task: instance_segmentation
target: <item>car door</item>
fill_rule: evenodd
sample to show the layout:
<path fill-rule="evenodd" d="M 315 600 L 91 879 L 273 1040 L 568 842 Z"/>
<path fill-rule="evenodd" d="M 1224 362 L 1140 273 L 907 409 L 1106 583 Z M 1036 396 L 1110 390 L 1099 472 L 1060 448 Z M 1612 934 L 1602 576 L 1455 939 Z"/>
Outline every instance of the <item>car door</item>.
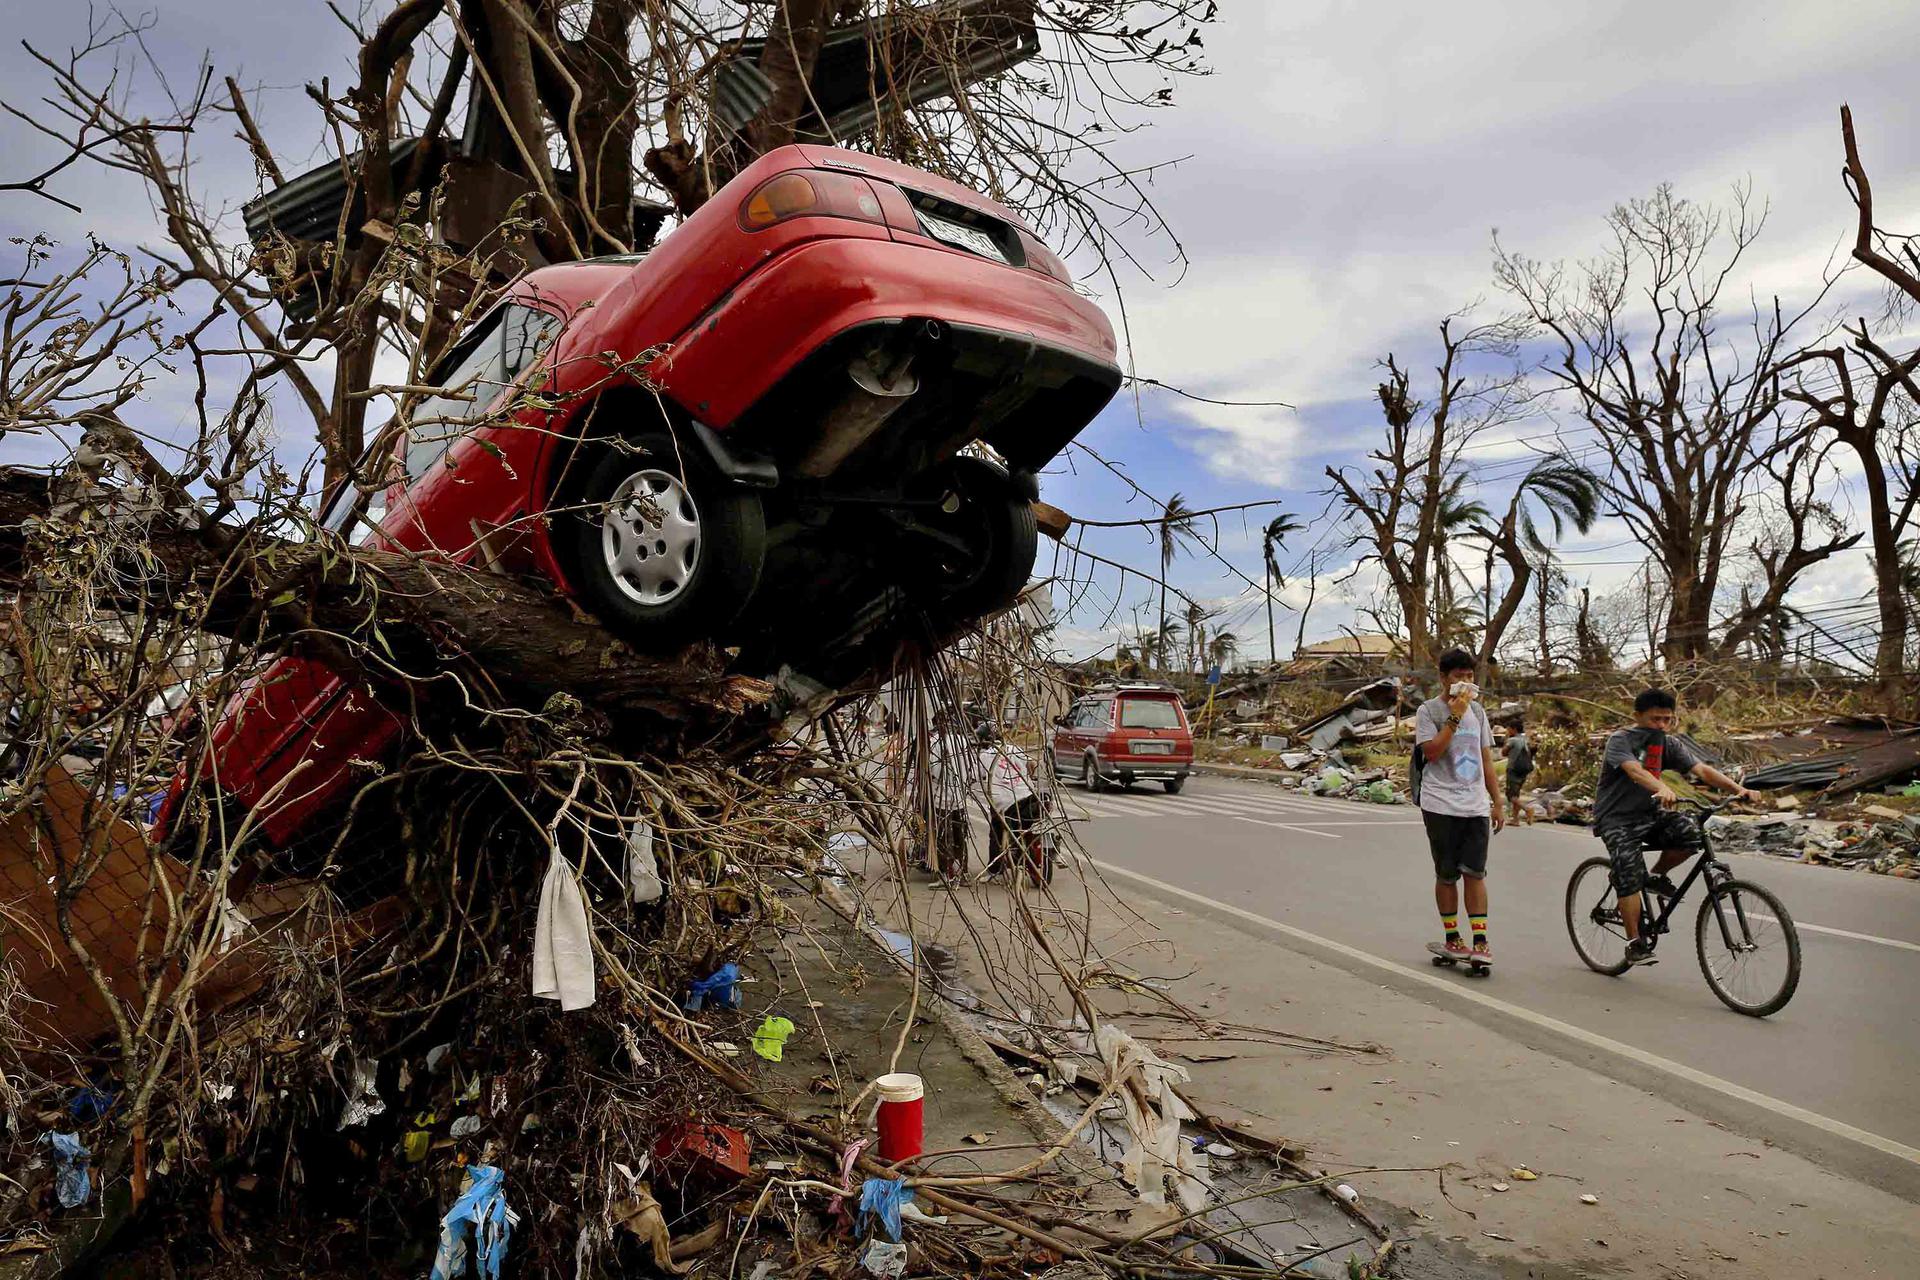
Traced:
<path fill-rule="evenodd" d="M 517 473 L 499 442 L 475 438 L 522 429 L 504 413 L 488 417 L 537 366 L 562 322 L 557 314 L 514 300 L 479 322 L 442 364 L 447 371 L 437 379 L 444 393 L 424 399 L 409 411 L 403 457 L 406 483 L 383 530 L 393 542 L 413 550 L 430 550 L 457 560 L 477 559 L 488 565 L 513 558 L 511 543 L 524 540 L 519 529 L 503 527 L 525 507 L 526 477 Z"/>
<path fill-rule="evenodd" d="M 1051 735 L 1051 747 L 1054 765 L 1057 769 L 1063 766 L 1077 767 L 1079 756 L 1076 746 L 1078 726 L 1083 720 L 1087 704 L 1080 702 L 1074 704 L 1063 718 L 1063 723 L 1055 726 Z"/>

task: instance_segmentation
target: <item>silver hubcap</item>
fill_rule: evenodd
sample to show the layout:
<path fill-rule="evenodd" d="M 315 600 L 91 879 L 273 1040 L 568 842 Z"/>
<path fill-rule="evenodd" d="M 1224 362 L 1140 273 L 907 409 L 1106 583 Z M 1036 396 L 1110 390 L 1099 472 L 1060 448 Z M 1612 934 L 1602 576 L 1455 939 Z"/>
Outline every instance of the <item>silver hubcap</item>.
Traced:
<path fill-rule="evenodd" d="M 602 518 L 602 544 L 606 567 L 621 591 L 640 604 L 658 607 L 671 601 L 684 590 L 697 565 L 700 543 L 699 514 L 681 479 L 661 470 L 642 470 L 622 481 L 609 500 Z"/>

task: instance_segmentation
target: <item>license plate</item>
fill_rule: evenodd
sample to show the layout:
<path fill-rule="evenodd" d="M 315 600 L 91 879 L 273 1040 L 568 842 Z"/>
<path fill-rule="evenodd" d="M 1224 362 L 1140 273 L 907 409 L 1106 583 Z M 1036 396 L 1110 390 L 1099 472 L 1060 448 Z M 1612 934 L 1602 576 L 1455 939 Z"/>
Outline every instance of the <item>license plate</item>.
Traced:
<path fill-rule="evenodd" d="M 923 211 L 916 210 L 917 216 L 924 230 L 933 238 L 1002 263 L 1007 261 L 1005 254 L 991 237 L 976 228 Z"/>
<path fill-rule="evenodd" d="M 1131 751 L 1135 754 L 1166 755 L 1172 754 L 1173 743 L 1165 741 L 1136 741 L 1131 744 Z"/>

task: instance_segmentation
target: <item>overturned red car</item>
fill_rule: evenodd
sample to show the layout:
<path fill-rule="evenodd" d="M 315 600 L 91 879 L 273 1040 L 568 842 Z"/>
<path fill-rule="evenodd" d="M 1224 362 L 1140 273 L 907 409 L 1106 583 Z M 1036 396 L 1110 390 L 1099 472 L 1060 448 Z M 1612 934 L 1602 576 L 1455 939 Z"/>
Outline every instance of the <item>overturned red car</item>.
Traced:
<path fill-rule="evenodd" d="M 763 675 L 785 664 L 832 685 L 859 663 L 864 645 L 911 612 L 956 625 L 1002 606 L 1022 589 L 1034 565 L 1036 476 L 1110 399 L 1121 381 L 1112 326 L 1098 307 L 1075 291 L 1066 268 L 1011 211 L 956 183 L 869 155 L 794 144 L 763 155 L 649 252 L 539 268 L 460 337 L 427 383 L 440 388 L 382 434 L 361 471 L 375 480 L 332 496 L 321 524 L 356 543 L 424 553 L 547 581 L 639 650 L 662 652 L 707 639 L 737 650 L 739 669 Z M 283 848 L 344 799 L 355 760 L 380 760 L 404 731 L 377 691 L 308 657 L 286 655 L 245 686 L 213 730 L 211 753 L 194 770 L 212 798 L 261 811 L 264 842 Z M 183 771 L 157 819 L 162 837 L 177 823 L 188 781 Z"/>

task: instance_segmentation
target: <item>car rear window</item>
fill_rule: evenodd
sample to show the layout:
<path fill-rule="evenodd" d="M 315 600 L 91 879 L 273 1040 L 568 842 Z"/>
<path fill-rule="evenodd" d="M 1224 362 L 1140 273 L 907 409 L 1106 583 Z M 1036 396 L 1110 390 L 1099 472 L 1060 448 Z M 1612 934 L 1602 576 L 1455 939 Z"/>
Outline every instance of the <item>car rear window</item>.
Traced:
<path fill-rule="evenodd" d="M 1120 727 L 1150 729 L 1180 729 L 1182 725 L 1177 705 L 1169 699 L 1130 699 L 1121 700 Z"/>

